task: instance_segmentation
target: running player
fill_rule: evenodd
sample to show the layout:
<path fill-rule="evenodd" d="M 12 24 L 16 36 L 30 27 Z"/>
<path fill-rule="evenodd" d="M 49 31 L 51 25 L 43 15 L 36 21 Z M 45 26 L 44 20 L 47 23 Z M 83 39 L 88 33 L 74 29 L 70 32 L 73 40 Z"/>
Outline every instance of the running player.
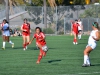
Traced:
<path fill-rule="evenodd" d="M 42 59 L 43 56 L 46 56 L 46 53 L 48 49 L 46 45 L 46 43 L 45 38 L 46 38 L 44 33 L 42 31 L 40 27 L 36 27 L 35 32 L 36 30 L 36 32 L 33 37 L 31 41 L 30 40 L 30 45 L 35 38 L 36 40 L 36 45 L 39 47 L 40 51 L 37 62 L 35 63 L 39 64 L 41 59 Z"/>
<path fill-rule="evenodd" d="M 78 25 L 78 20 L 75 20 L 75 21 L 72 26 L 72 29 L 71 29 L 74 36 L 73 44 L 78 44 L 77 39 L 78 32 L 78 28 L 79 24 Z"/>
<path fill-rule="evenodd" d="M 100 33 L 98 29 L 99 29 L 98 23 L 96 22 L 95 21 L 92 25 L 92 29 L 93 29 L 91 33 L 90 34 L 88 41 L 88 45 L 87 45 L 85 50 L 84 51 L 84 65 L 83 63 L 82 67 L 86 67 L 91 66 L 90 60 L 89 57 L 90 52 L 96 48 L 97 42 L 98 41 L 100 40 Z"/>
<path fill-rule="evenodd" d="M 30 24 L 28 23 L 26 18 L 25 17 L 24 22 L 21 27 L 23 40 L 23 50 L 26 50 L 27 48 L 28 43 L 29 45 L 30 37 Z"/>
<path fill-rule="evenodd" d="M 81 39 L 83 27 L 81 20 L 80 18 L 78 21 L 79 26 L 78 27 L 79 34 L 78 35 L 78 39 Z"/>
<path fill-rule="evenodd" d="M 9 40 L 10 36 L 10 34 L 9 25 L 6 19 L 4 19 L 1 25 L 1 27 L 3 38 L 3 45 L 2 49 L 5 50 L 5 46 L 6 42 L 9 42 L 12 46 L 13 49 L 14 47 L 14 43 L 13 42 Z"/>

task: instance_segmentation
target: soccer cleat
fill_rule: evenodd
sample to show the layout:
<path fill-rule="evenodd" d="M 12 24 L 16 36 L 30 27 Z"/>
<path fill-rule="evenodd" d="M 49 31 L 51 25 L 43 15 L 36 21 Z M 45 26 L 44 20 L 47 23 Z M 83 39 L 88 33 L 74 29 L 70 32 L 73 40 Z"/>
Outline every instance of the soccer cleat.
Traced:
<path fill-rule="evenodd" d="M 39 64 L 40 62 L 41 61 L 37 61 L 36 64 Z"/>
<path fill-rule="evenodd" d="M 75 42 L 72 43 L 75 45 Z"/>
<path fill-rule="evenodd" d="M 5 50 L 4 46 L 3 48 L 2 46 L 2 50 Z"/>
<path fill-rule="evenodd" d="M 28 49 L 28 47 L 26 45 L 26 49 Z"/>
<path fill-rule="evenodd" d="M 24 51 L 27 49 L 23 48 Z"/>
<path fill-rule="evenodd" d="M 92 65 L 89 64 L 83 64 L 82 67 L 88 67 Z"/>
<path fill-rule="evenodd" d="M 78 44 L 76 41 L 76 46 Z"/>
<path fill-rule="evenodd" d="M 14 42 L 12 45 L 12 48 L 14 48 Z"/>

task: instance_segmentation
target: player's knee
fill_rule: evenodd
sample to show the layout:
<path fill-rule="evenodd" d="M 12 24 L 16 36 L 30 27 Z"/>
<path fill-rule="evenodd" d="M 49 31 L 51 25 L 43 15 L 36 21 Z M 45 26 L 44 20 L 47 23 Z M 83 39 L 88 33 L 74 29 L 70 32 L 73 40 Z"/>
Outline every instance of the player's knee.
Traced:
<path fill-rule="evenodd" d="M 86 49 L 85 51 L 84 49 L 84 55 L 88 54 L 87 53 Z"/>

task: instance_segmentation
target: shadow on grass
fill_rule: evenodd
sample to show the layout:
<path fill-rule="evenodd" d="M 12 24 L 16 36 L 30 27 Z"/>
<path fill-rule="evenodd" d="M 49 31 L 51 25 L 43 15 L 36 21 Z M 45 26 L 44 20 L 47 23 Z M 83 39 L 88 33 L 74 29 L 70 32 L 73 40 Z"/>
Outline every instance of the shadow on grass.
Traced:
<path fill-rule="evenodd" d="M 51 60 L 49 61 L 48 62 L 48 63 L 59 62 L 62 60 Z"/>
<path fill-rule="evenodd" d="M 90 66 L 100 66 L 100 64 L 93 64 Z"/>

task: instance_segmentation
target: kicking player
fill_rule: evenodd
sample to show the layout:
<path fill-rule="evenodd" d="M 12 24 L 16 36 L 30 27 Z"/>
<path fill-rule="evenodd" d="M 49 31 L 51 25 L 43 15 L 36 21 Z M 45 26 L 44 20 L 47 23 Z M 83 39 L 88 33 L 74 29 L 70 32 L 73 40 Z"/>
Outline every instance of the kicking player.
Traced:
<path fill-rule="evenodd" d="M 9 42 L 12 46 L 12 48 L 14 48 L 14 44 L 11 40 L 10 42 L 10 34 L 9 25 L 6 19 L 4 19 L 1 25 L 1 27 L 3 38 L 3 45 L 2 49 L 5 50 L 5 46 L 6 42 Z"/>
<path fill-rule="evenodd" d="M 40 51 L 37 62 L 35 63 L 39 64 L 41 59 L 42 59 L 43 56 L 46 56 L 46 53 L 48 49 L 46 45 L 46 43 L 45 38 L 46 38 L 44 33 L 42 31 L 40 27 L 36 27 L 35 32 L 36 30 L 36 32 L 33 37 L 31 41 L 30 40 L 30 45 L 35 38 L 36 40 L 36 45 L 39 47 Z"/>
<path fill-rule="evenodd" d="M 100 40 L 100 33 L 98 29 L 99 29 L 98 23 L 96 22 L 95 21 L 92 25 L 92 29 L 93 29 L 91 33 L 90 34 L 88 41 L 88 45 L 86 47 L 84 51 L 84 65 L 83 63 L 82 67 L 86 67 L 91 66 L 90 60 L 89 57 L 90 52 L 96 48 L 97 42 L 98 41 Z"/>
<path fill-rule="evenodd" d="M 79 34 L 78 35 L 78 39 L 81 39 L 83 27 L 81 20 L 79 18 L 78 22 L 79 26 L 78 27 Z"/>
<path fill-rule="evenodd" d="M 27 48 L 28 43 L 29 45 L 30 37 L 30 24 L 28 23 L 26 18 L 25 17 L 24 22 L 21 27 L 23 40 L 23 50 L 26 50 Z"/>
<path fill-rule="evenodd" d="M 78 32 L 78 28 L 79 24 L 78 25 L 78 20 L 75 20 L 75 21 L 72 26 L 72 27 L 71 31 L 72 29 L 71 33 L 72 32 L 74 36 L 73 44 L 78 44 L 77 39 Z"/>

